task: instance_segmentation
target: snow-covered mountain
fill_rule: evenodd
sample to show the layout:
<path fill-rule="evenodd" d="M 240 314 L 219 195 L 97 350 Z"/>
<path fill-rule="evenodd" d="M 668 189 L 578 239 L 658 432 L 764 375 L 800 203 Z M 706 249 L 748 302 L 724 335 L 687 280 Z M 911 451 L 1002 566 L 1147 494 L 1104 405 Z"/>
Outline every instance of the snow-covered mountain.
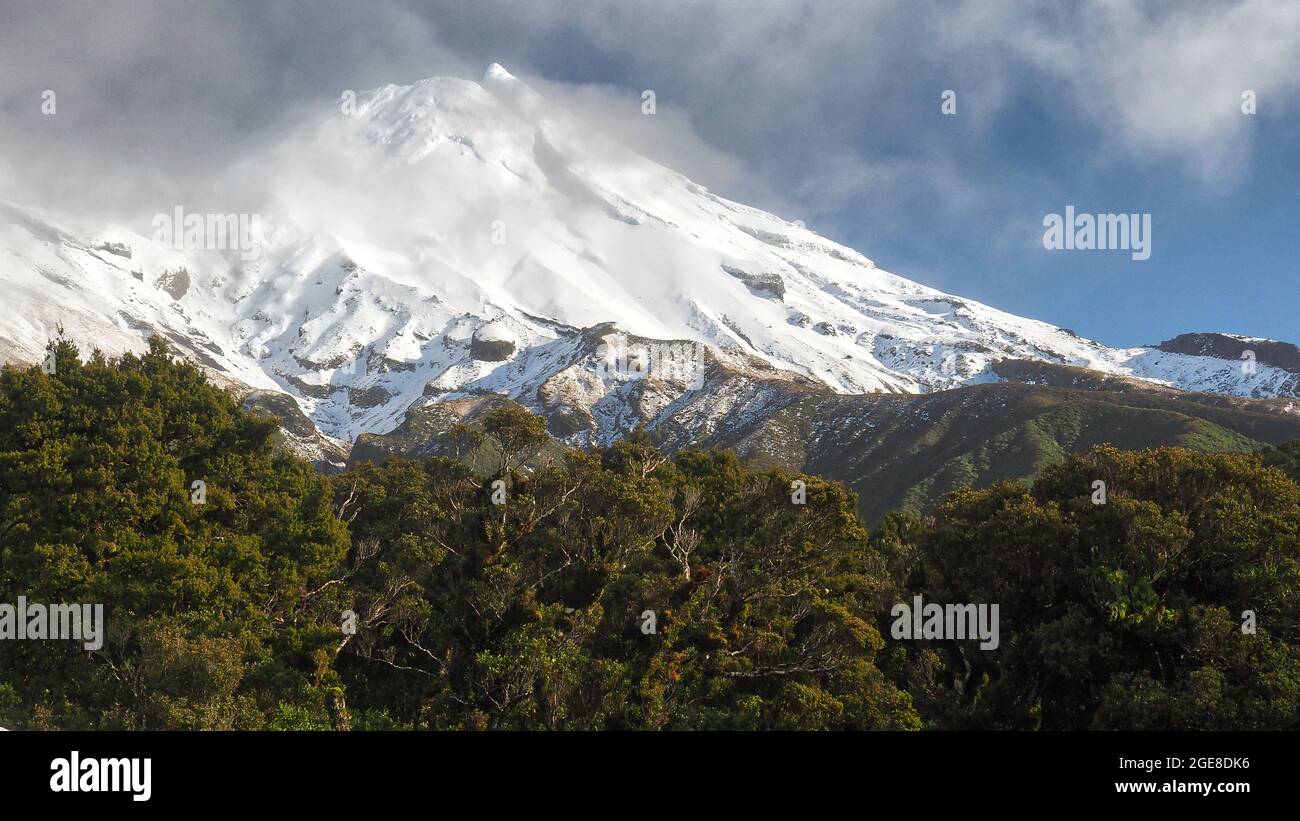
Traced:
<path fill-rule="evenodd" d="M 1034 360 L 1082 367 L 1186 389 L 1259 397 L 1300 397 L 1300 363 L 1293 345 L 1214 334 L 1189 335 L 1155 347 L 1113 349 L 1049 324 L 1008 314 L 883 271 L 861 254 L 775 216 L 716 196 L 682 175 L 639 156 L 543 98 L 496 64 L 478 82 L 439 77 L 362 95 L 262 159 L 269 197 L 243 240 L 216 241 L 211 218 L 178 244 L 156 232 L 172 218 L 173 202 L 131 227 L 0 204 L 0 358 L 36 361 L 57 326 L 81 345 L 113 352 L 139 348 L 157 332 L 233 386 L 289 394 L 320 432 L 339 441 L 394 429 L 412 406 L 499 392 L 546 412 L 560 434 L 575 442 L 604 441 L 686 402 L 714 420 L 736 412 L 737 381 L 708 374 L 747 374 L 797 390 L 921 393 L 1000 378 L 992 366 L 999 360 Z"/>

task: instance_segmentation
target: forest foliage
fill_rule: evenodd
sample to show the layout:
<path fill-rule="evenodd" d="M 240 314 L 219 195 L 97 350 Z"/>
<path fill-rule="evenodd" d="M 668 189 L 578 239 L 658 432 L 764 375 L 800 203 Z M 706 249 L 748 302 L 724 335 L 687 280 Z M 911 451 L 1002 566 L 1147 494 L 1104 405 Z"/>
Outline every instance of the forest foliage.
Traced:
<path fill-rule="evenodd" d="M 1210 455 L 1175 449 L 1129 452 L 1103 446 L 1046 469 L 1036 481 L 954 492 L 929 516 L 897 512 L 868 534 L 849 490 L 817 477 L 748 469 L 729 451 L 660 452 L 641 434 L 596 451 L 553 451 L 541 419 L 508 402 L 456 433 L 475 452 L 493 454 L 487 469 L 444 458 L 358 466 L 329 477 L 275 447 L 276 422 L 241 410 L 235 400 L 155 339 L 146 353 L 111 360 L 61 340 L 52 344 L 56 369 L 6 367 L 0 375 L 0 602 L 103 602 L 109 627 L 102 647 L 89 652 L 76 641 L 0 640 L 0 725 L 13 728 L 194 729 L 922 729 L 1300 728 L 1300 449 L 1291 446 L 1261 455 Z M 977 639 L 901 641 L 891 638 L 891 607 L 919 595 L 932 602 L 998 603 L 1002 638 L 996 650 L 981 650 Z M 1096 481 L 1106 482 L 1105 503 L 1096 503 Z"/>

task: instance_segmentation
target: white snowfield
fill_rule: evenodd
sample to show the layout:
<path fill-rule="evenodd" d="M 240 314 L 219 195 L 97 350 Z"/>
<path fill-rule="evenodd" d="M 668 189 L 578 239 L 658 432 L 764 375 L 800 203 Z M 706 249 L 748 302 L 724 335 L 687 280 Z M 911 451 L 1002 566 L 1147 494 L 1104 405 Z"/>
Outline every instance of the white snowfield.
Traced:
<path fill-rule="evenodd" d="M 0 203 L 0 358 L 36 362 L 58 326 L 85 350 L 139 350 L 157 332 L 231 384 L 289 393 L 323 434 L 350 442 L 361 432 L 389 432 L 413 405 L 490 392 L 503 393 L 535 406 L 569 402 L 605 419 L 627 386 L 598 377 L 589 328 L 606 323 L 647 340 L 695 340 L 735 367 L 769 366 L 842 392 L 924 392 L 995 379 L 988 366 L 1000 358 L 1043 360 L 1156 381 L 1180 388 L 1260 397 L 1297 395 L 1297 373 L 1268 365 L 1170 353 L 1152 348 L 1113 349 L 1058 328 L 938 291 L 884 271 L 860 254 L 781 218 L 722 198 L 591 130 L 494 63 L 480 83 L 440 77 L 360 95 L 352 114 L 336 111 L 265 158 L 273 194 L 260 210 L 256 256 L 237 250 L 178 249 L 153 241 L 150 213 L 131 229 Z M 169 215 L 178 203 L 159 203 L 158 213 Z"/>

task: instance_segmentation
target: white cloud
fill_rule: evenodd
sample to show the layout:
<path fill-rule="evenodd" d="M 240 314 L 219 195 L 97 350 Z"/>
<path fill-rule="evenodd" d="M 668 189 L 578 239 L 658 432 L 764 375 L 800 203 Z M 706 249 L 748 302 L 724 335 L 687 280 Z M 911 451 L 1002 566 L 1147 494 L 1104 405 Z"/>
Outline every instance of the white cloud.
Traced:
<path fill-rule="evenodd" d="M 266 3 L 234 14 L 223 4 L 139 2 L 50 3 L 8 9 L 0 40 L 0 144 L 2 197 L 118 209 L 138 200 L 166 200 L 208 184 L 231 160 L 273 141 L 308 108 L 337 98 L 339 92 L 440 74 L 477 78 L 489 61 L 499 60 L 640 151 L 726 194 L 812 223 L 870 192 L 931 192 L 931 207 L 975 211 L 990 197 L 988 171 L 1018 163 L 997 140 L 1012 105 L 1028 102 L 1074 135 L 1066 149 L 1092 164 L 1110 162 L 1107 151 L 1139 166 L 1175 167 L 1206 183 L 1227 183 L 1248 163 L 1254 135 L 1267 123 L 1295 122 L 1300 96 L 1300 5 L 1276 0 L 1090 1 L 1070 6 L 1039 0 L 892 3 L 850 0 L 756 3 L 751 0 L 592 0 L 528 4 L 491 0 L 473 3 L 325 2 L 306 15 L 299 4 Z M 959 91 L 960 121 L 942 122 L 938 94 L 947 87 Z M 59 90 L 59 115 L 42 119 L 36 109 L 41 88 Z M 656 89 L 659 113 L 650 119 L 639 114 L 639 92 Z M 1258 94 L 1258 118 L 1241 115 L 1240 94 L 1246 88 Z"/>
<path fill-rule="evenodd" d="M 1067 32 L 1038 25 L 1018 30 L 1005 42 L 1067 90 L 1061 104 L 1076 107 L 1084 120 L 1110 143 L 1142 162 L 1174 160 L 1204 182 L 1218 181 L 1241 170 L 1248 159 L 1251 133 L 1257 122 L 1242 113 L 1242 92 L 1254 90 L 1259 102 L 1259 117 L 1293 119 L 1300 100 L 1300 72 L 1296 63 L 1300 50 L 1300 4 L 1265 0 L 1223 3 L 1136 4 L 1117 0 L 1093 0 L 1079 9 L 1076 26 Z"/>

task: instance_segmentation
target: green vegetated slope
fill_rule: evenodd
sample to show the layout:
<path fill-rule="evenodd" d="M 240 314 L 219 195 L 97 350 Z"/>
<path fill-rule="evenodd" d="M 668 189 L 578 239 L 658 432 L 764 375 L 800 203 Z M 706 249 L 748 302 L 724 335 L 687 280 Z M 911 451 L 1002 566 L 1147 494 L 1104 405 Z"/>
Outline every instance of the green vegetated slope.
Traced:
<path fill-rule="evenodd" d="M 751 467 L 803 471 L 842 481 L 858 494 L 859 511 L 870 525 L 891 510 L 929 511 L 951 490 L 984 487 L 1001 480 L 1032 480 L 1046 467 L 1103 443 L 1126 449 L 1175 446 L 1208 453 L 1248 453 L 1300 437 L 1300 415 L 1291 412 L 1289 401 L 1188 393 L 1134 379 L 1109 376 L 1069 366 L 1011 361 L 997 363 L 996 373 L 1017 381 L 976 385 L 930 394 L 840 395 L 801 388 L 763 406 L 750 424 L 709 435 L 690 434 L 671 416 L 650 430 L 652 439 L 668 450 L 691 446 L 732 448 Z M 445 454 L 468 461 L 477 471 L 492 463 L 493 453 L 467 451 L 449 435 L 459 421 L 471 426 L 488 410 L 505 399 L 489 397 L 460 400 L 414 409 L 399 428 L 385 435 L 364 434 L 354 447 L 350 463 L 379 462 L 395 456 L 414 458 Z M 545 454 L 552 457 L 564 448 L 555 441 Z"/>
<path fill-rule="evenodd" d="M 1242 402 L 1220 405 L 1196 396 L 1153 390 L 1100 391 L 1001 383 L 973 386 L 927 395 L 811 396 L 795 402 L 736 435 L 711 443 L 732 448 L 755 467 L 775 466 L 814 473 L 842 480 L 859 494 L 861 514 L 872 523 L 892 509 L 929 510 L 946 494 L 958 488 L 983 487 L 1000 480 L 1036 478 L 1045 467 L 1062 462 L 1067 454 L 1082 452 L 1102 443 L 1128 449 L 1175 446 L 1206 452 L 1245 453 L 1300 437 L 1300 417 L 1275 411 L 1273 404 Z"/>

